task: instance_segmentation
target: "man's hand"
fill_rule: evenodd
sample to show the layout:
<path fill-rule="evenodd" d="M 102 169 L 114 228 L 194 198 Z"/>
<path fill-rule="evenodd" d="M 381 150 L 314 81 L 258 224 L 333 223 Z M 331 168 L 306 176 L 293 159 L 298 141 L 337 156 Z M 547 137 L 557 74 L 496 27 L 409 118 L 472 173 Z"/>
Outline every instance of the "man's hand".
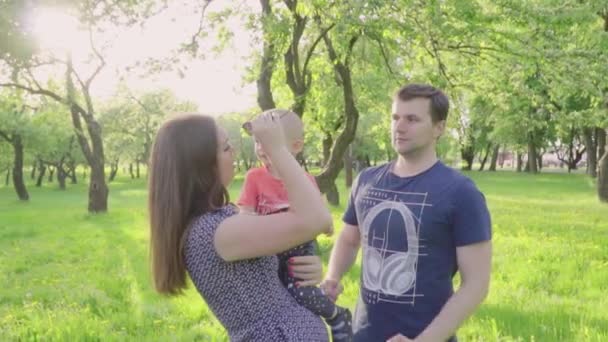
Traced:
<path fill-rule="evenodd" d="M 343 287 L 341 283 L 337 280 L 331 279 L 325 279 L 320 285 L 320 286 L 328 297 L 333 301 L 335 302 L 340 294 L 343 292 Z"/>
<path fill-rule="evenodd" d="M 412 342 L 414 341 L 400 334 L 397 334 L 388 339 L 387 342 Z"/>

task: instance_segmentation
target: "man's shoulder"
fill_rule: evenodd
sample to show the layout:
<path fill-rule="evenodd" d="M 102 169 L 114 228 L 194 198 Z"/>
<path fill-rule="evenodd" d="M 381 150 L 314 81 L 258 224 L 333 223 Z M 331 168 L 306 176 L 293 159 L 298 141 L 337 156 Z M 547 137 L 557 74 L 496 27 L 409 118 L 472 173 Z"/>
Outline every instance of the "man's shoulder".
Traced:
<path fill-rule="evenodd" d="M 470 192 L 480 192 L 475 182 L 468 176 L 460 171 L 441 163 L 441 168 L 440 172 L 442 181 L 449 185 L 449 187 L 452 191 L 449 193 L 458 194 L 459 197 L 463 195 L 463 192 L 467 193 Z"/>
<path fill-rule="evenodd" d="M 438 171 L 443 179 L 447 180 L 451 183 L 455 185 L 460 185 L 466 182 L 470 182 L 472 180 L 468 176 L 464 174 L 460 171 L 439 161 L 437 167 L 438 165 Z"/>

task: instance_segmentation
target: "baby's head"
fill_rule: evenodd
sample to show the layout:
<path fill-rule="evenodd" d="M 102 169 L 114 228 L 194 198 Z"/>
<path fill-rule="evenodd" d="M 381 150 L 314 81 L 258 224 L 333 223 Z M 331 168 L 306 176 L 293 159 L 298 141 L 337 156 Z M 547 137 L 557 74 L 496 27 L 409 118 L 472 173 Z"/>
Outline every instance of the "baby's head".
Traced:
<path fill-rule="evenodd" d="M 278 117 L 283 130 L 287 146 L 289 150 L 294 156 L 303 150 L 304 137 L 304 129 L 302 120 L 297 114 L 292 111 L 283 109 L 272 109 L 265 112 L 272 112 Z M 259 160 L 266 166 L 270 166 L 271 164 L 269 159 L 263 150 L 261 144 L 256 139 L 255 144 L 255 153 Z"/>

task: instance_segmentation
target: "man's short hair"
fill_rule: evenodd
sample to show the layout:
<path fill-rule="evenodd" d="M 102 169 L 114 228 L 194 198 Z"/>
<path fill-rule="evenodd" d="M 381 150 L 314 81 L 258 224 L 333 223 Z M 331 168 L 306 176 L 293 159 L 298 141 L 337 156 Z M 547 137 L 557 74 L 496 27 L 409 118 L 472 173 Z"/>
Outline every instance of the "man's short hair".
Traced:
<path fill-rule="evenodd" d="M 409 84 L 399 89 L 394 96 L 394 100 L 406 101 L 417 98 L 426 98 L 430 100 L 430 110 L 433 123 L 446 120 L 449 109 L 449 99 L 441 90 L 426 84 Z"/>

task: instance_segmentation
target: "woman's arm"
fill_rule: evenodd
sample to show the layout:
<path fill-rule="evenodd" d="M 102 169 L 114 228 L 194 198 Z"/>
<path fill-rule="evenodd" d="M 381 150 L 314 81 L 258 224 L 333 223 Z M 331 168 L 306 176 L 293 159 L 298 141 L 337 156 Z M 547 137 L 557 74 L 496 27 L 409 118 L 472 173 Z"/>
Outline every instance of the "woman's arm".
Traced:
<path fill-rule="evenodd" d="M 271 115 L 264 115 L 252 122 L 252 132 L 263 145 L 264 150 L 271 160 L 273 166 L 279 174 L 288 193 L 290 208 L 288 212 L 265 216 L 255 216 L 238 214 L 224 220 L 217 229 L 214 239 L 216 251 L 224 260 L 231 261 L 276 254 L 310 240 L 322 233 L 330 231 L 332 218 L 328 209 L 320 198 L 319 190 L 309 181 L 304 171 L 286 147 L 281 127 L 277 120 L 273 120 Z"/>

